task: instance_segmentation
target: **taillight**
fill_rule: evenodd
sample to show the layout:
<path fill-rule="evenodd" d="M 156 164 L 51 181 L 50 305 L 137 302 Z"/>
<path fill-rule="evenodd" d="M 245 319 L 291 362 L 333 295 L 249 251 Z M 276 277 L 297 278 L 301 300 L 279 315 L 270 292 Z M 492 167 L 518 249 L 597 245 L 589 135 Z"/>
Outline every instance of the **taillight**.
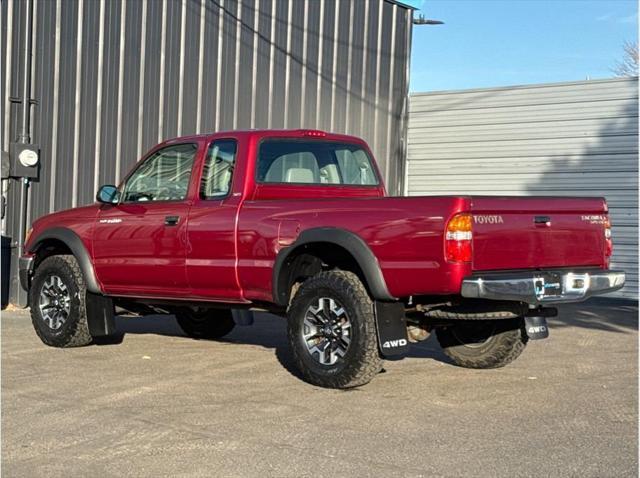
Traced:
<path fill-rule="evenodd" d="M 445 253 L 447 261 L 454 262 L 471 262 L 472 258 L 472 215 L 467 213 L 461 213 L 452 217 L 448 222 L 445 235 Z"/>
<path fill-rule="evenodd" d="M 607 217 L 604 222 L 604 226 L 605 248 L 605 257 L 611 257 L 613 249 L 612 238 L 611 228 L 611 224 L 609 218 Z"/>

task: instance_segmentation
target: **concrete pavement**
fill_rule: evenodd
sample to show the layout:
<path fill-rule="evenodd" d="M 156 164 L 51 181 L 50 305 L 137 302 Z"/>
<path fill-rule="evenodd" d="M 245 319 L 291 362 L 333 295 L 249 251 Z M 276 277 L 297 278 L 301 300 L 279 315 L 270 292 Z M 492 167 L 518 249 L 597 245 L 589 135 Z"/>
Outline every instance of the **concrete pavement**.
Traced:
<path fill-rule="evenodd" d="M 251 327 L 237 327 L 227 339 L 218 343 L 184 338 L 172 317 L 118 318 L 118 327 L 125 332 L 123 343 L 62 350 L 45 347 L 34 334 L 26 311 L 2 312 L 2 472 L 6 477 L 159 476 L 269 476 L 280 477 L 325 476 L 435 477 L 556 476 L 605 477 L 638 476 L 638 304 L 601 299 L 561 308 L 560 316 L 552 321 L 550 339 L 530 343 L 521 357 L 508 367 L 496 370 L 466 370 L 450 365 L 433 338 L 413 348 L 409 359 L 386 363 L 385 371 L 367 386 L 349 391 L 324 390 L 302 382 L 293 368 L 282 319 L 264 315 Z"/>

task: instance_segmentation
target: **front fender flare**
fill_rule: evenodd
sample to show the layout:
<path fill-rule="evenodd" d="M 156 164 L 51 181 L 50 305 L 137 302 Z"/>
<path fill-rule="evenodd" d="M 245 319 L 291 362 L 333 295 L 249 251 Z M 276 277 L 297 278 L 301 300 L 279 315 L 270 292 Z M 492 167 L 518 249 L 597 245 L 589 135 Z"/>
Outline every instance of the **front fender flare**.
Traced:
<path fill-rule="evenodd" d="M 275 261 L 272 276 L 272 292 L 274 302 L 282 306 L 287 306 L 289 298 L 287 292 L 288 284 L 284 284 L 281 278 L 281 270 L 287 263 L 293 252 L 306 244 L 315 243 L 330 243 L 341 247 L 351 254 L 363 272 L 368 287 L 374 299 L 385 301 L 393 301 L 397 299 L 391 295 L 388 289 L 377 258 L 363 239 L 353 232 L 344 229 L 329 227 L 322 227 L 305 230 L 301 233 L 293 244 L 279 251 Z"/>
<path fill-rule="evenodd" d="M 46 229 L 33 240 L 33 245 L 30 249 L 35 252 L 46 240 L 53 239 L 57 240 L 65 244 L 71 251 L 78 262 L 84 277 L 87 290 L 92 293 L 99 294 L 103 293 L 96 277 L 92 261 L 90 255 L 80 237 L 70 229 L 62 227 L 56 227 L 54 228 Z"/>

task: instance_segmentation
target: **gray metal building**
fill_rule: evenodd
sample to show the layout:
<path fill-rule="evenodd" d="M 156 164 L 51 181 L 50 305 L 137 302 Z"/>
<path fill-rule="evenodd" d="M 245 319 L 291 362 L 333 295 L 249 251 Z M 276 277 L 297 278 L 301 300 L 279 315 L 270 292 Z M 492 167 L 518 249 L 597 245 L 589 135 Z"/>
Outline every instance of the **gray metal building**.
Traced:
<path fill-rule="evenodd" d="M 396 1 L 376 0 L 33 0 L 33 11 L 31 99 L 35 101 L 31 115 L 31 138 L 41 149 L 40 181 L 31 184 L 28 200 L 29 221 L 45 213 L 92 202 L 97 188 L 104 183 L 116 183 L 149 147 L 164 139 L 185 134 L 243 128 L 315 128 L 362 136 L 369 142 L 380 163 L 391 192 L 401 192 L 403 152 L 412 10 Z M 16 140 L 21 114 L 27 0 L 10 0 L 1 2 L 2 112 L 2 151 L 8 151 L 8 144 Z M 16 239 L 19 227 L 20 186 L 14 179 L 10 181 L 5 233 Z"/>
<path fill-rule="evenodd" d="M 611 267 L 627 271 L 627 285 L 616 296 L 638 298 L 638 78 L 618 79 L 430 93 L 417 93 L 410 96 L 406 193 L 410 195 L 439 194 L 479 194 L 603 196 L 608 200 L 613 226 L 614 250 Z"/>

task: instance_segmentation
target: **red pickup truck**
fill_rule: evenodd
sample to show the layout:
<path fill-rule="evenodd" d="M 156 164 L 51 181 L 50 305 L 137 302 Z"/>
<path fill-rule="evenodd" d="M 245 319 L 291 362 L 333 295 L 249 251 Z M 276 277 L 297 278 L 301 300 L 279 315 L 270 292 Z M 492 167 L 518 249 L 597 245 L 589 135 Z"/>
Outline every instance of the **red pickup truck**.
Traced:
<path fill-rule="evenodd" d="M 287 317 L 289 342 L 297 365 L 309 383 L 343 389 L 368 383 L 381 369 L 383 357 L 402 357 L 410 345 L 434 332 L 447 355 L 459 366 L 478 368 L 501 367 L 519 356 L 529 339 L 545 338 L 548 332 L 545 318 L 556 314 L 552 305 L 617 290 L 624 285 L 625 273 L 608 270 L 612 247 L 607 205 L 603 198 L 482 197 L 460 196 L 388 197 L 369 148 L 360 138 L 311 130 L 265 131 L 249 130 L 183 137 L 166 141 L 151 150 L 117 186 L 101 186 L 94 204 L 51 214 L 34 221 L 20 261 L 21 285 L 28 291 L 33 324 L 43 343 L 58 347 L 87 345 L 95 338 L 114 334 L 114 307 L 137 313 L 173 313 L 186 335 L 202 338 L 219 338 L 231 332 L 242 310 L 264 310 Z"/>

